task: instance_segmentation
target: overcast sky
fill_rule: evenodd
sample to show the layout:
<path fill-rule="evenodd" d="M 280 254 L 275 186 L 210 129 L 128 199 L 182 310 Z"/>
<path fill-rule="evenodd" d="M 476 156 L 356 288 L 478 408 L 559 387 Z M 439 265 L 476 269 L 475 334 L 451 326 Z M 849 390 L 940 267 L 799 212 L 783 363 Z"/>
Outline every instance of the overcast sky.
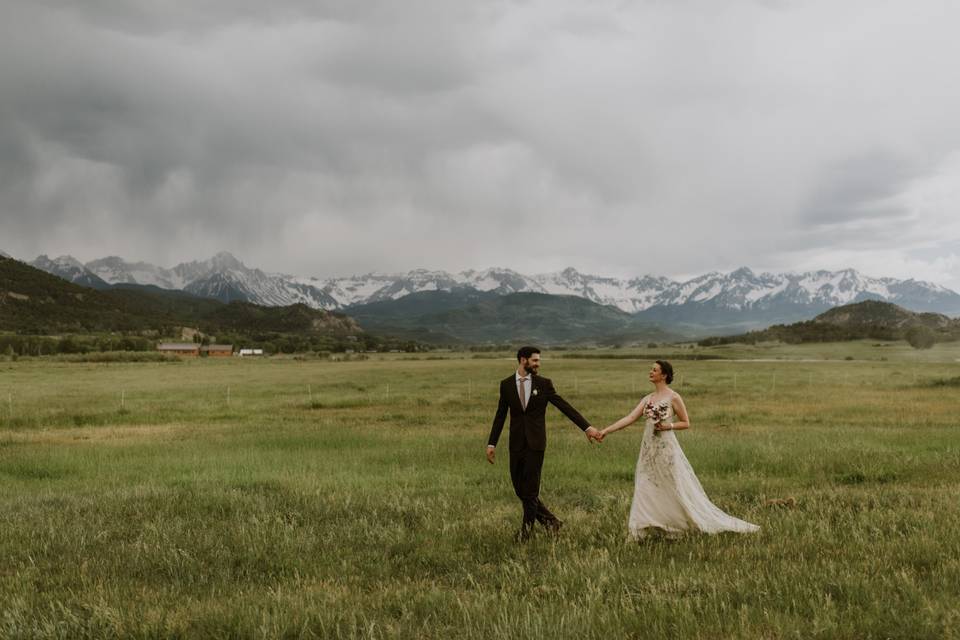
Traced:
<path fill-rule="evenodd" d="M 323 276 L 424 267 L 451 270 L 502 266 L 534 274 L 569 267 L 604 275 L 691 275 L 741 266 L 774 271 L 853 267 L 873 276 L 916 277 L 960 289 L 960 39 L 960 4 L 952 0 L 589 1 L 169 0 L 4 0 L 0 6 L 0 249 L 21 258 L 69 253 L 84 261 L 112 254 L 167 266 L 226 250 L 263 270 Z"/>

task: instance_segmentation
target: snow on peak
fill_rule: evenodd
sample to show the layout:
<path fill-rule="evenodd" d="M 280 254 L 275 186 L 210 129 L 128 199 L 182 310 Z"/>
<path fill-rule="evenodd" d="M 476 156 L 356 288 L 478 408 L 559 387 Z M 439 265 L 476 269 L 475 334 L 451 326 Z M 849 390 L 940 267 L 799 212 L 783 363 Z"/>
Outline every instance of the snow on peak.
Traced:
<path fill-rule="evenodd" d="M 69 255 L 62 255 L 54 259 L 49 258 L 46 254 L 42 254 L 33 261 L 34 266 L 41 264 L 60 269 L 82 269 L 85 267 L 77 259 Z"/>
<path fill-rule="evenodd" d="M 769 309 L 779 305 L 838 306 L 869 296 L 894 302 L 912 300 L 935 307 L 939 299 L 960 306 L 960 295 L 941 286 L 919 281 L 868 277 L 852 269 L 833 271 L 819 270 L 800 273 L 757 273 L 745 265 L 727 273 L 713 271 L 680 282 L 652 274 L 625 279 L 588 274 L 571 267 L 555 272 L 526 275 L 509 268 L 496 267 L 452 273 L 422 268 L 399 274 L 370 273 L 349 277 L 327 278 L 295 276 L 266 272 L 250 267 L 228 252 L 221 252 L 206 260 L 183 263 L 168 269 L 142 262 L 130 263 L 114 255 L 84 264 L 67 255 L 51 259 L 40 255 L 32 265 L 73 281 L 90 276 L 112 284 L 123 282 L 155 285 L 167 289 L 185 289 L 200 295 L 241 297 L 260 304 L 283 305 L 301 302 L 315 308 L 334 309 L 372 302 L 396 299 L 417 292 L 465 289 L 502 294 L 529 292 L 576 296 L 633 313 L 656 307 L 683 305 L 707 305 L 714 308 L 748 311 L 754 308 Z"/>
<path fill-rule="evenodd" d="M 207 262 L 211 269 L 220 271 L 227 270 L 236 270 L 238 271 L 246 269 L 245 265 L 238 259 L 230 253 L 225 251 L 220 251 Z"/>
<path fill-rule="evenodd" d="M 525 291 L 582 297 L 632 313 L 659 306 L 694 304 L 708 304 L 715 307 L 746 311 L 754 307 L 768 308 L 777 304 L 833 306 L 850 302 L 864 294 L 891 300 L 897 298 L 888 281 L 868 278 L 851 269 L 834 272 L 822 271 L 802 273 L 758 273 L 745 266 L 728 273 L 711 272 L 680 282 L 659 276 L 647 275 L 626 280 L 582 273 L 570 266 L 560 271 L 529 276 L 504 267 L 462 271 L 457 274 L 419 269 L 393 276 L 371 274 L 323 281 L 325 290 L 344 306 L 379 300 L 395 299 L 416 291 L 433 290 L 450 290 L 456 287 L 468 287 L 479 291 L 505 294 Z M 955 295 L 949 291 L 926 286 L 925 290 Z"/>

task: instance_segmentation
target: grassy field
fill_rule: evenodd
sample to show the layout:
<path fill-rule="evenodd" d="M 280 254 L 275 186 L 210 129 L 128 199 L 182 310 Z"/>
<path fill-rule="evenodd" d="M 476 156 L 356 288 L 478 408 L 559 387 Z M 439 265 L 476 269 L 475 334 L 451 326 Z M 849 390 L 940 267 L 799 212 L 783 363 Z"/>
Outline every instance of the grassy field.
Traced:
<path fill-rule="evenodd" d="M 677 436 L 710 496 L 721 508 L 764 527 L 759 535 L 688 536 L 678 540 L 626 541 L 626 524 L 640 433 L 636 426 L 593 446 L 555 410 L 550 410 L 543 499 L 568 524 L 559 538 L 538 536 L 523 547 L 512 542 L 521 511 L 510 487 L 505 447 L 493 468 L 482 457 L 499 381 L 514 369 L 511 357 L 445 354 L 413 360 L 395 356 L 348 362 L 284 359 L 101 364 L 28 360 L 0 364 L 0 638 L 60 637 L 401 638 L 960 638 L 960 346 L 945 344 L 921 353 L 903 345 L 856 344 L 663 350 L 680 355 L 713 354 L 742 360 L 673 361 L 694 428 Z M 545 351 L 542 373 L 595 424 L 603 427 L 628 411 L 645 392 L 651 350 L 586 359 Z M 795 506 L 770 505 L 768 500 L 789 498 Z"/>

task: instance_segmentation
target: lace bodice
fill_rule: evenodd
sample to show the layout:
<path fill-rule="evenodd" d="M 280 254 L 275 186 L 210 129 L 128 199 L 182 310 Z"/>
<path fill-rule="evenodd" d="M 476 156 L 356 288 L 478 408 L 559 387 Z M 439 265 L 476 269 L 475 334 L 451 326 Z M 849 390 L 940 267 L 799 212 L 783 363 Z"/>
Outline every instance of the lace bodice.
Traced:
<path fill-rule="evenodd" d="M 643 432 L 640 456 L 652 483 L 658 486 L 664 477 L 673 476 L 675 463 L 674 446 L 676 442 L 673 430 L 668 430 L 657 432 L 654 425 L 659 422 L 669 423 L 673 421 L 672 395 L 665 398 L 653 400 L 652 395 L 647 397 L 644 412 L 646 422 Z"/>

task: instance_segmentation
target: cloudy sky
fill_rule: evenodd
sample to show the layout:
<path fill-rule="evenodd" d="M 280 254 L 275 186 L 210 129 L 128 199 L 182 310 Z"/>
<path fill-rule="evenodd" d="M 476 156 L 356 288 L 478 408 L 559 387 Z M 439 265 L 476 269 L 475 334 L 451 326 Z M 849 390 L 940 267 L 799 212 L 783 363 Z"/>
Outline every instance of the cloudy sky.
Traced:
<path fill-rule="evenodd" d="M 501 265 L 532 273 L 571 267 L 601 275 L 690 275 L 747 265 L 759 271 L 854 267 L 874 276 L 917 277 L 960 289 L 960 40 L 960 4 L 950 0 L 807 0 L 491 1 L 423 0 L 168 0 L 5 0 L 0 7 L 0 249 L 21 258 L 69 253 L 85 261 L 110 254 L 167 266 L 226 250 L 264 270 L 322 276 L 426 267 L 453 270 Z"/>

